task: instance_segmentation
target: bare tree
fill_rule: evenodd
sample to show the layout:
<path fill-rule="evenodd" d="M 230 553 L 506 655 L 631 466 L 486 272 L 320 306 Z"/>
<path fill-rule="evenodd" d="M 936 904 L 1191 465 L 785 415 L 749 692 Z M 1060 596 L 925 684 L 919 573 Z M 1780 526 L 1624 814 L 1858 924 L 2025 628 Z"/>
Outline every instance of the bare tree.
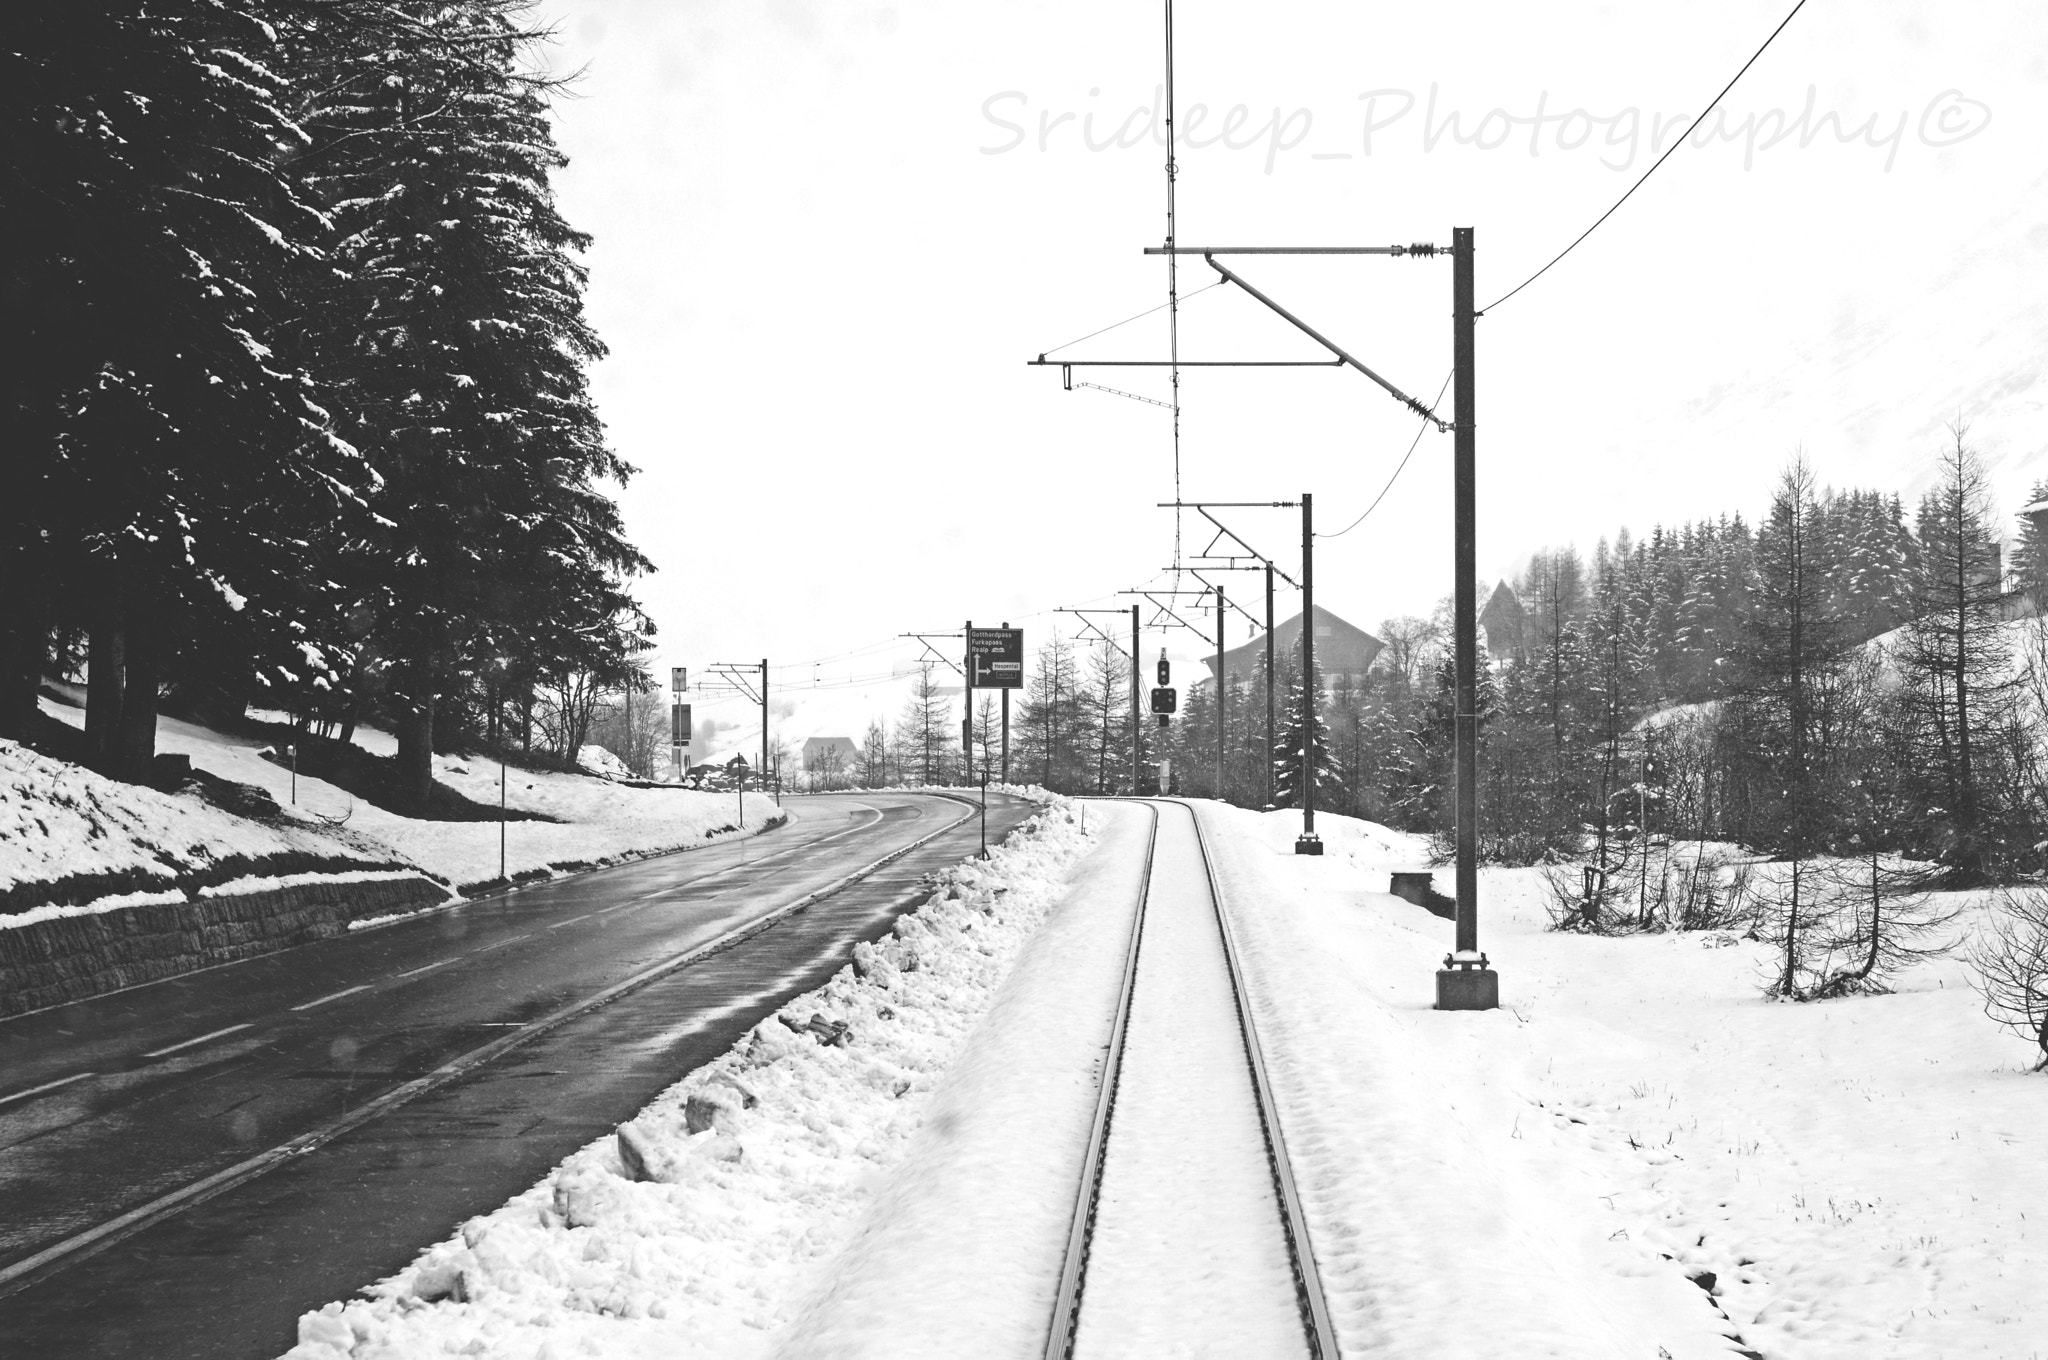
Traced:
<path fill-rule="evenodd" d="M 2001 892 L 1997 908 L 1999 915 L 1980 930 L 1970 956 L 1988 1017 L 2035 1044 L 2041 1055 L 2034 1070 L 2048 1070 L 2048 888 L 2029 886 Z"/>
<path fill-rule="evenodd" d="M 883 787 L 888 783 L 889 743 L 885 727 L 881 719 L 872 719 L 853 759 L 853 776 L 859 786 L 865 788 Z"/>

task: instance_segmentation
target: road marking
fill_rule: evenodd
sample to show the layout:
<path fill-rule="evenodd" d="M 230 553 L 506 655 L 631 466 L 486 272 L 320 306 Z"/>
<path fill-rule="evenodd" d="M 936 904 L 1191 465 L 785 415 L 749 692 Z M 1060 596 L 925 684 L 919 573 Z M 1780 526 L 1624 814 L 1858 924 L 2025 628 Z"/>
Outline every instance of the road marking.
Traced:
<path fill-rule="evenodd" d="M 21 1283 L 63 1259 L 103 1248 L 167 1216 L 224 1192 L 323 1145 L 553 1029 L 653 981 L 769 929 L 804 908 L 838 892 L 967 822 L 971 813 L 850 872 L 782 908 L 773 909 L 717 937 L 536 1020 L 516 1031 L 446 1062 L 427 1075 L 402 1084 L 326 1124 L 55 1243 L 25 1258 L 0 1267 L 0 1298 L 26 1286 Z M 450 959 L 412 972 L 423 972 L 458 960 Z"/>
<path fill-rule="evenodd" d="M 596 912 L 581 915 L 551 924 L 548 929 L 558 929 L 582 920 L 588 919 Z"/>
<path fill-rule="evenodd" d="M 362 984 L 335 992 L 314 1000 L 288 1008 L 294 1012 L 308 1010 L 352 994 L 368 989 L 368 984 Z"/>
<path fill-rule="evenodd" d="M 481 948 L 472 952 L 472 956 L 488 952 L 507 945 L 531 938 L 531 933 L 509 938 Z"/>
<path fill-rule="evenodd" d="M 407 978 L 451 964 L 457 960 L 454 959 L 446 959 L 441 961 L 403 972 L 395 976 L 400 979 Z"/>
<path fill-rule="evenodd" d="M 204 1043 L 217 1038 L 254 1027 L 252 1022 L 226 1027 L 165 1048 L 145 1053 L 144 1058 L 156 1058 Z"/>
<path fill-rule="evenodd" d="M 4 1097 L 0 1097 L 0 1105 L 34 1096 L 96 1075 L 92 1072 L 85 1072 L 54 1081 Z"/>

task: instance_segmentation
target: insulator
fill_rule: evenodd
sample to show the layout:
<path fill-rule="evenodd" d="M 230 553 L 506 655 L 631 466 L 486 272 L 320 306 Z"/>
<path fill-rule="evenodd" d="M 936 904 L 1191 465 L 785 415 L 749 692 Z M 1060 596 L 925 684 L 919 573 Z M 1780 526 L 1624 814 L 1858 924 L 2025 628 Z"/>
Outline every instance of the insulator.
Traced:
<path fill-rule="evenodd" d="M 1429 257 L 1433 257 L 1439 253 L 1439 249 L 1436 245 L 1428 243 L 1412 243 L 1407 248 L 1407 253 L 1411 255 Z"/>

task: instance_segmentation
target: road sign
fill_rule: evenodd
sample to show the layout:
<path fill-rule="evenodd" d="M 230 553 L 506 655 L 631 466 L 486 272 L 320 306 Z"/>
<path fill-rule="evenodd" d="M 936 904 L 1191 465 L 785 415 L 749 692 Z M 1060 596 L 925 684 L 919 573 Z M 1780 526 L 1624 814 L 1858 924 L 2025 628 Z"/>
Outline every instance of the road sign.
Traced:
<path fill-rule="evenodd" d="M 1023 630 L 1008 628 L 968 628 L 967 653 L 969 664 L 968 684 L 970 688 L 1016 689 L 1023 687 Z"/>
<path fill-rule="evenodd" d="M 672 708 L 672 729 L 671 742 L 675 745 L 688 745 L 692 739 L 692 705 L 687 703 L 673 703 Z"/>
<path fill-rule="evenodd" d="M 1177 709 L 1177 691 L 1164 685 L 1151 690 L 1151 712 L 1162 716 L 1175 713 Z"/>
<path fill-rule="evenodd" d="M 687 667 L 671 667 L 671 686 L 674 693 L 679 694 L 687 691 Z"/>

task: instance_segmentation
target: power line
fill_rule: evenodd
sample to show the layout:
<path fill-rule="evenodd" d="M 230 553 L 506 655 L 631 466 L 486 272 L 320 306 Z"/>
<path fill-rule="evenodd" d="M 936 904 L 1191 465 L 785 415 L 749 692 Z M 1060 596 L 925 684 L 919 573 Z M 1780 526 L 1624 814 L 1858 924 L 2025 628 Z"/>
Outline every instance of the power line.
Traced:
<path fill-rule="evenodd" d="M 1692 133 L 1763 53 L 1803 7 L 1807 0 L 1797 0 L 1792 9 L 1758 49 L 1693 121 L 1684 134 L 1666 150 L 1620 198 L 1562 251 L 1528 278 L 1478 313 L 1483 315 L 1507 300 L 1540 277 L 1572 251 L 1603 223 L 1678 149 L 1686 143 Z"/>
<path fill-rule="evenodd" d="M 1363 522 L 1377 507 L 1402 473 L 1419 444 L 1421 438 L 1429 429 L 1433 422 L 1429 416 L 1425 415 L 1409 448 L 1373 502 L 1352 523 L 1341 530 L 1326 534 L 1322 533 L 1316 534 L 1316 538 L 1334 538 L 1346 534 Z M 1447 375 L 1443 385 L 1430 405 L 1432 410 L 1440 403 L 1453 375 Z"/>
<path fill-rule="evenodd" d="M 1074 340 L 1041 352 L 1041 358 L 1060 349 L 1068 348 L 1166 309 L 1171 303 L 1163 303 Z M 1222 285 L 1222 280 L 1201 287 L 1179 300 L 1183 303 Z"/>

